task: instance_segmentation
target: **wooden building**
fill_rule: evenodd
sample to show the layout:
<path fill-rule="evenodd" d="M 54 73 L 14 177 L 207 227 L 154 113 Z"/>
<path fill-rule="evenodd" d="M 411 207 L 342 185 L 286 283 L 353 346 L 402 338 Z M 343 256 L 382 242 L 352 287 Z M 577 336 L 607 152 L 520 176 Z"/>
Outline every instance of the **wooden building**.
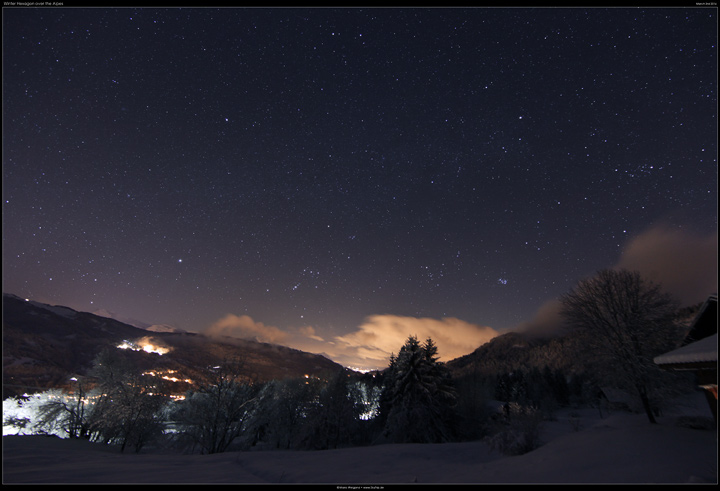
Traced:
<path fill-rule="evenodd" d="M 717 423 L 717 364 L 718 340 L 717 295 L 711 295 L 705 302 L 696 316 L 682 345 L 677 349 L 655 357 L 654 362 L 664 369 L 688 371 L 694 372 L 696 376 L 696 382 L 704 391 L 714 418 Z"/>

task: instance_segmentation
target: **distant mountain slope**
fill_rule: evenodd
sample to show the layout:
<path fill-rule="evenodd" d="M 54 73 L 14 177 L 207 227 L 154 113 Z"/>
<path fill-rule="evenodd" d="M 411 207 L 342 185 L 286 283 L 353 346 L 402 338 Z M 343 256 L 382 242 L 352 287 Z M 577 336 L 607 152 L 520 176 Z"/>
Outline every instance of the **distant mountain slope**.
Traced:
<path fill-rule="evenodd" d="M 508 373 L 519 370 L 527 370 L 533 367 L 541 369 L 545 367 L 555 370 L 559 369 L 570 370 L 573 364 L 572 356 L 577 352 L 576 348 L 577 337 L 571 334 L 559 337 L 545 338 L 540 338 L 517 332 L 510 332 L 494 338 L 469 354 L 447 362 L 447 366 L 456 378 L 473 372 L 478 374 L 489 375 L 501 373 Z"/>
<path fill-rule="evenodd" d="M 92 312 L 94 315 L 114 319 L 123 323 L 146 330 L 156 332 L 187 332 L 183 330 L 166 324 L 151 324 L 133 319 L 124 317 L 115 313 L 102 309 Z"/>
<path fill-rule="evenodd" d="M 561 370 L 568 375 L 582 368 L 580 361 L 585 361 L 594 354 L 587 351 L 587 341 L 582 338 L 588 334 L 575 330 L 569 330 L 562 333 L 559 330 L 555 336 L 538 336 L 520 332 L 509 332 L 494 338 L 467 355 L 448 361 L 447 366 L 456 378 L 473 373 L 477 375 L 490 375 L 502 373 L 509 373 L 520 370 L 525 371 L 535 368 L 542 369 L 546 367 L 552 370 Z M 675 318 L 680 331 L 687 331 L 701 304 L 683 308 L 676 313 Z"/>
<path fill-rule="evenodd" d="M 245 367 L 244 372 L 248 379 L 262 381 L 277 378 L 298 377 L 342 370 L 340 365 L 322 356 L 274 345 L 232 338 L 217 339 L 193 333 L 175 332 L 153 332 L 126 324 L 113 319 L 60 306 L 52 306 L 25 300 L 13 295 L 3 294 L 3 397 L 14 394 L 67 385 L 70 377 L 87 372 L 97 354 L 104 349 L 115 349 L 126 340 L 136 347 L 154 345 L 168 350 L 164 355 L 142 351 L 118 350 L 144 370 L 152 370 L 174 374 L 172 378 L 200 381 L 207 368 L 221 364 L 224 360 L 241 359 Z M 188 384 L 178 383 L 174 390 L 180 393 L 188 388 Z"/>

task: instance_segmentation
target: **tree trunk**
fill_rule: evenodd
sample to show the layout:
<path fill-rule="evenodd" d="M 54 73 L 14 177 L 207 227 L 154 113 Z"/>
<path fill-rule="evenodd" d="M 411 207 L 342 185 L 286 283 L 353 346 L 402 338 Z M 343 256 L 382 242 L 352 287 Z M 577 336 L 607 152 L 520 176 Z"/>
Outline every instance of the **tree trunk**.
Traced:
<path fill-rule="evenodd" d="M 658 424 L 654 416 L 652 409 L 646 390 L 644 386 L 638 386 L 637 388 L 644 409 L 646 413 L 651 424 Z"/>

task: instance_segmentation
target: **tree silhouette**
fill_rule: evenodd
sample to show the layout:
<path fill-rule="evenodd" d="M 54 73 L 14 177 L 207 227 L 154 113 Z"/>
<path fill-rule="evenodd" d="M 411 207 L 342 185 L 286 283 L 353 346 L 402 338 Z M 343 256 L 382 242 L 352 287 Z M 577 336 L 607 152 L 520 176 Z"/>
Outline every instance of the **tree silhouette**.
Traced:
<path fill-rule="evenodd" d="M 626 270 L 602 270 L 595 276 L 581 281 L 569 292 L 561 298 L 563 315 L 570 324 L 585 331 L 587 342 L 599 359 L 605 378 L 610 379 L 615 385 L 632 391 L 638 396 L 650 422 L 655 423 L 654 409 L 651 394 L 663 372 L 653 363 L 653 357 L 674 347 L 680 342 L 681 331 L 672 319 L 677 309 L 677 303 L 669 294 L 662 292 L 660 286 L 645 279 L 639 273 Z"/>
<path fill-rule="evenodd" d="M 123 452 L 127 445 L 132 445 L 137 453 L 148 441 L 161 434 L 163 422 L 161 415 L 161 409 L 168 399 L 163 390 L 157 383 L 142 375 L 141 371 L 115 350 L 105 350 L 96 357 L 91 374 L 96 378 L 99 395 L 90 418 L 90 430 L 96 434 L 96 438 L 107 443 L 119 443 Z"/>
<path fill-rule="evenodd" d="M 430 338 L 422 345 L 414 335 L 409 337 L 397 356 L 392 358 L 386 377 L 385 395 L 383 399 L 386 405 L 387 416 L 384 434 L 390 441 L 419 443 L 449 441 L 452 437 L 453 418 L 452 409 L 455 404 L 456 396 L 450 378 L 449 372 L 443 363 L 438 362 L 436 345 Z"/>
<path fill-rule="evenodd" d="M 211 454 L 223 452 L 243 433 L 248 415 L 248 406 L 256 397 L 256 390 L 250 385 L 242 381 L 241 377 L 244 367 L 243 360 L 225 360 L 217 367 L 210 369 L 204 382 L 187 394 L 185 400 L 179 403 L 173 413 L 173 417 L 180 427 L 183 435 L 190 440 L 193 446 L 198 445 L 202 454 Z"/>

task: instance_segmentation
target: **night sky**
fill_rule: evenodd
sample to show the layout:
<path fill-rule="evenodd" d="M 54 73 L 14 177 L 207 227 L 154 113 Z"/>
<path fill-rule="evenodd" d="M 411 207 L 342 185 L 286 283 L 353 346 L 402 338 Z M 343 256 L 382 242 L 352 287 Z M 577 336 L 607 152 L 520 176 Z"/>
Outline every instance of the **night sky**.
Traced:
<path fill-rule="evenodd" d="M 200 332 L 253 337 L 327 355 L 349 366 L 384 366 L 389 352 L 397 352 L 407 334 L 432 335 L 445 359 L 468 353 L 495 334 L 526 327 L 553 310 L 554 300 L 598 269 L 622 266 L 640 270 L 661 282 L 686 304 L 701 302 L 717 289 L 717 16 L 716 8 L 590 9 L 233 8 L 229 9 L 79 8 L 49 9 L 3 8 L 3 291 L 34 300 Z"/>

